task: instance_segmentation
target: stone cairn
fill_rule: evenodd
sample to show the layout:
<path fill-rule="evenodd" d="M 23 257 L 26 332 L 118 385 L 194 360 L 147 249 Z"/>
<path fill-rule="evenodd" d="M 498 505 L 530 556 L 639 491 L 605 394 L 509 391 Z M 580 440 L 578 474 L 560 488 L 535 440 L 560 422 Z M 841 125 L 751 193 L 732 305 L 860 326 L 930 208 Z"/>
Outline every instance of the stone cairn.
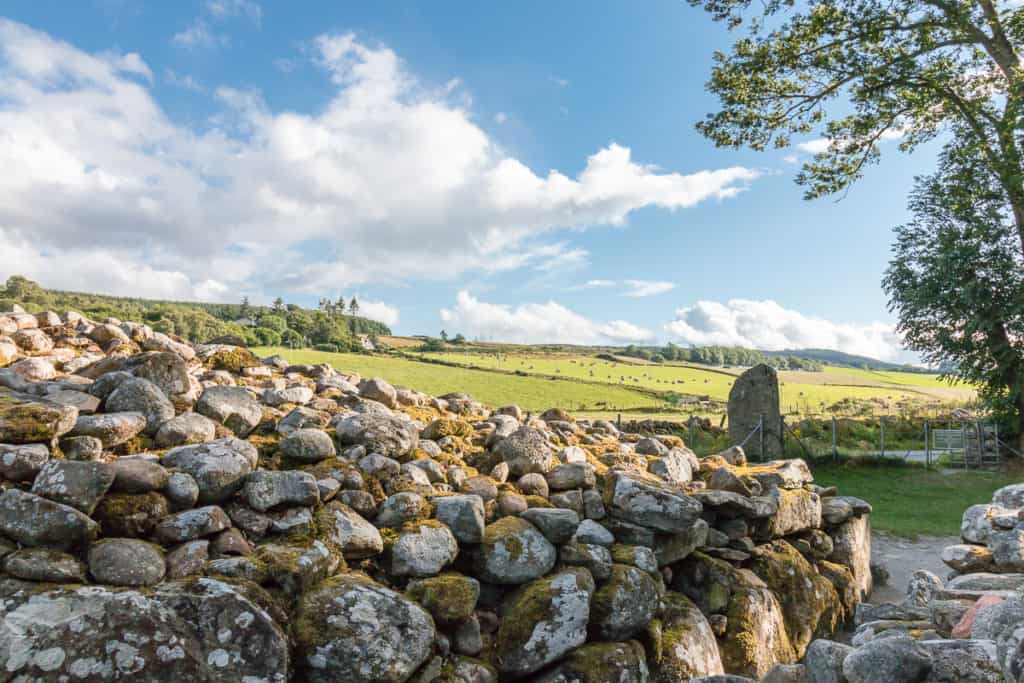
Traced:
<path fill-rule="evenodd" d="M 834 637 L 871 591 L 869 504 L 817 486 L 801 459 L 750 465 L 739 448 L 699 460 L 677 437 L 621 433 L 608 421 L 578 419 L 554 408 L 531 420 L 515 405 L 489 410 L 462 393 L 435 397 L 323 366 L 291 365 L 279 356 L 261 360 L 244 348 L 221 344 L 191 345 L 137 323 L 16 310 L 0 316 L 0 580 L 0 668 L 6 681 L 194 681 L 491 682 L 503 680 L 603 683 L 745 680 L 807 674 L 800 662 L 814 639 Z"/>
<path fill-rule="evenodd" d="M 1024 484 L 1014 484 L 995 491 L 992 503 L 972 506 L 963 515 L 961 534 L 964 543 L 947 547 L 940 558 L 953 570 L 945 582 L 929 570 L 914 571 L 904 600 L 897 604 L 858 604 L 855 615 L 855 631 L 850 645 L 821 640 L 811 644 L 803 661 L 811 681 L 874 680 L 893 683 L 962 681 L 976 683 L 1024 683 L 1024 520 Z M 828 676 L 841 673 L 845 678 Z"/>

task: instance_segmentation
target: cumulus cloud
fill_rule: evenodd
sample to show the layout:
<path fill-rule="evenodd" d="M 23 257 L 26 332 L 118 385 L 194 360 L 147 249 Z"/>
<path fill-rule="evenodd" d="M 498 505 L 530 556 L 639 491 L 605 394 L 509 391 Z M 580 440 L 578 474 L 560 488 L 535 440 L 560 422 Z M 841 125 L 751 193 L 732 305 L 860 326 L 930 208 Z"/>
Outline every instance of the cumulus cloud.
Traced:
<path fill-rule="evenodd" d="M 603 323 L 591 320 L 554 301 L 543 303 L 524 303 L 514 307 L 482 301 L 465 290 L 458 292 L 454 307 L 440 310 L 440 317 L 447 326 L 468 336 L 492 339 L 508 342 L 529 343 L 616 344 L 648 341 L 654 337 L 651 331 L 623 320 L 615 320 Z"/>
<path fill-rule="evenodd" d="M 811 348 L 831 349 L 884 360 L 897 360 L 906 357 L 893 325 L 881 322 L 865 324 L 847 324 L 806 316 L 794 310 L 788 309 L 771 300 L 760 301 L 739 299 L 732 299 L 727 302 L 699 301 L 692 306 L 677 309 L 674 319 L 664 327 L 676 340 L 695 345 L 712 345 L 735 346 L 768 350 Z"/>
<path fill-rule="evenodd" d="M 587 253 L 553 237 L 557 232 L 625 222 L 631 212 L 647 206 L 676 211 L 706 201 L 733 197 L 758 176 L 752 169 L 733 167 L 689 173 L 664 172 L 634 160 L 628 147 L 613 143 L 591 155 L 575 178 L 554 170 L 540 175 L 498 146 L 474 120 L 463 99 L 453 103 L 451 92 L 419 83 L 390 48 L 363 44 L 352 34 L 322 35 L 312 42 L 311 53 L 334 95 L 318 112 L 273 111 L 256 92 L 220 87 L 214 91 L 222 110 L 200 131 L 170 120 L 147 87 L 152 75 L 139 54 L 89 53 L 18 23 L 0 18 L 0 163 L 19 172 L 0 174 L 0 244 L 19 244 L 30 251 L 25 274 L 51 284 L 41 273 L 56 273 L 65 262 L 102 255 L 130 267 L 180 275 L 196 293 L 213 280 L 235 293 L 261 287 L 271 296 L 293 292 L 314 295 L 363 283 L 405 283 L 419 279 L 451 279 L 469 271 L 486 273 L 534 266 L 582 263 Z M 75 289 L 112 290 L 105 271 L 81 270 Z"/>
<path fill-rule="evenodd" d="M 359 315 L 365 317 L 381 322 L 390 327 L 397 325 L 400 320 L 400 313 L 398 308 L 383 302 L 364 299 L 356 297 L 359 303 Z"/>

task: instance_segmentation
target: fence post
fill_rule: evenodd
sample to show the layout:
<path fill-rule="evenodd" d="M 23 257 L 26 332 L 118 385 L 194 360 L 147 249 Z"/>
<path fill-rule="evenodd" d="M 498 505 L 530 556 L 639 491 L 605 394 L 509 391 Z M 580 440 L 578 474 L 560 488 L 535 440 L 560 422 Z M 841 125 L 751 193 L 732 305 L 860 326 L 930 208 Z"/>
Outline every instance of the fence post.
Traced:
<path fill-rule="evenodd" d="M 617 429 L 621 431 L 622 421 L 622 417 L 621 413 L 618 413 L 617 418 Z"/>
<path fill-rule="evenodd" d="M 838 462 L 837 439 L 837 428 L 836 419 L 834 414 L 831 419 L 832 450 L 833 462 Z"/>
<path fill-rule="evenodd" d="M 881 458 L 885 459 L 885 417 L 883 414 L 880 418 L 880 436 Z"/>
<path fill-rule="evenodd" d="M 926 468 L 930 468 L 931 457 L 930 442 L 930 421 L 926 418 L 924 422 L 925 449 L 926 457 Z"/>
<path fill-rule="evenodd" d="M 786 429 L 786 425 L 784 416 L 780 415 L 779 426 L 779 439 L 780 451 L 785 457 L 785 448 L 784 441 Z"/>
<path fill-rule="evenodd" d="M 764 462 L 764 448 L 765 444 L 764 423 L 764 414 L 760 414 L 759 417 L 758 431 L 759 437 L 759 462 Z"/>

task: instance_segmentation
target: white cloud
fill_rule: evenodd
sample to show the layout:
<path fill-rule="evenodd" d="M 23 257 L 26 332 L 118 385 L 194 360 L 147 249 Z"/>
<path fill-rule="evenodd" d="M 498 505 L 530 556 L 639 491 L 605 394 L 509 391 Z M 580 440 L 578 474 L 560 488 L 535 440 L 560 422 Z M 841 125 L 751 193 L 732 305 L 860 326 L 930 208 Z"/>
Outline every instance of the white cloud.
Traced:
<path fill-rule="evenodd" d="M 612 280 L 594 279 L 589 281 L 584 285 L 587 287 L 610 287 L 615 285 L 616 281 Z"/>
<path fill-rule="evenodd" d="M 549 76 L 549 81 L 554 84 L 562 88 L 568 87 L 570 85 L 570 81 L 567 79 L 552 75 L 553 76 Z"/>
<path fill-rule="evenodd" d="M 673 210 L 734 196 L 759 174 L 749 168 L 733 167 L 686 174 L 661 171 L 633 160 L 630 148 L 613 143 L 591 155 L 576 178 L 552 170 L 540 176 L 491 140 L 466 108 L 452 103 L 442 90 L 425 87 L 404 69 L 397 55 L 385 47 L 367 47 L 351 34 L 320 36 L 315 42 L 315 61 L 328 75 L 335 92 L 325 107 L 313 114 L 270 110 L 257 93 L 219 87 L 215 94 L 224 107 L 207 130 L 195 131 L 170 120 L 140 78 L 152 76 L 139 55 L 90 54 L 16 22 L 0 20 L 0 163 L 19 172 L 0 175 L 0 244 L 20 243 L 35 251 L 23 273 L 51 284 L 38 273 L 56 273 L 58 264 L 82 254 L 116 254 L 121 264 L 181 275 L 198 293 L 212 279 L 233 293 L 263 288 L 271 297 L 291 292 L 314 294 L 369 282 L 404 283 L 421 279 L 452 279 L 468 271 L 488 272 L 583 263 L 587 253 L 552 236 L 597 225 L 625 223 L 630 213 L 645 206 Z M 109 278 L 88 269 L 74 288 L 110 292 Z"/>
<path fill-rule="evenodd" d="M 498 112 L 494 118 L 495 122 L 500 125 L 504 124 L 508 119 L 507 113 L 502 112 Z"/>
<path fill-rule="evenodd" d="M 833 143 L 842 144 L 844 139 L 835 140 L 827 138 L 817 138 L 798 143 L 795 148 L 803 152 L 811 154 L 818 154 L 829 150 Z M 906 129 L 901 126 L 895 126 L 882 132 L 878 139 L 881 141 L 889 141 L 901 139 L 906 133 Z M 791 156 L 795 162 L 795 157 L 791 155 L 783 159 L 789 163 Z"/>
<path fill-rule="evenodd" d="M 167 69 L 165 73 L 165 80 L 172 85 L 193 92 L 205 92 L 205 87 L 196 79 L 190 75 L 180 75 L 171 69 Z"/>
<path fill-rule="evenodd" d="M 398 308 L 380 301 L 374 301 L 360 298 L 356 297 L 359 304 L 359 316 L 366 317 L 381 322 L 390 327 L 397 325 L 400 319 L 400 313 Z"/>
<path fill-rule="evenodd" d="M 176 46 L 188 49 L 209 48 L 223 44 L 227 38 L 214 32 L 206 21 L 197 18 L 184 29 L 172 36 L 171 41 Z"/>
<path fill-rule="evenodd" d="M 665 329 L 678 340 L 695 345 L 721 345 L 773 350 L 812 348 L 831 349 L 884 360 L 905 360 L 907 355 L 903 350 L 893 325 L 881 322 L 862 324 L 839 323 L 819 318 L 810 317 L 786 308 L 771 300 L 758 301 L 733 298 L 727 302 L 699 301 L 692 306 L 677 309 L 674 320 L 666 325 Z"/>
<path fill-rule="evenodd" d="M 630 289 L 623 294 L 630 297 L 645 297 L 652 296 L 668 292 L 675 288 L 676 284 L 672 282 L 664 281 L 630 280 L 625 280 L 624 284 Z"/>
<path fill-rule="evenodd" d="M 259 4 L 250 0 L 207 0 L 205 7 L 206 11 L 212 16 L 218 19 L 230 18 L 244 16 L 248 18 L 257 25 L 261 24 L 262 16 L 262 9 Z"/>
<path fill-rule="evenodd" d="M 795 164 L 799 161 L 799 157 L 794 154 L 788 154 L 783 157 L 783 162 L 790 164 Z"/>
<path fill-rule="evenodd" d="M 553 301 L 545 303 L 524 303 L 514 307 L 481 301 L 464 290 L 457 293 L 455 307 L 440 310 L 441 320 L 450 328 L 472 337 L 480 337 L 504 342 L 533 343 L 614 344 L 648 341 L 654 337 L 651 331 L 622 320 L 616 320 L 605 323 L 595 322 Z"/>

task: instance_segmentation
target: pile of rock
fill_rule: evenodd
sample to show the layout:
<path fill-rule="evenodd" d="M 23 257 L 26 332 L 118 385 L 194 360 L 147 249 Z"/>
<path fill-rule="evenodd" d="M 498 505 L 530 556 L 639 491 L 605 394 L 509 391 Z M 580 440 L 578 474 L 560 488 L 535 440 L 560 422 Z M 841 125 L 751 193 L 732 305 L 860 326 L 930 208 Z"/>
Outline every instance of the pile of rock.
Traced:
<path fill-rule="evenodd" d="M 800 459 L 748 465 L 740 448 L 699 460 L 677 437 L 620 433 L 611 422 L 576 419 L 556 408 L 530 420 L 514 405 L 490 411 L 462 393 L 437 398 L 324 366 L 291 365 L 279 356 L 261 360 L 244 348 L 219 344 L 193 346 L 140 324 L 19 310 L 0 317 L 0 448 L 0 657 L 6 678 L 17 680 L 464 681 L 680 681 L 729 673 L 753 677 L 783 675 L 773 666 L 798 662 L 814 639 L 833 636 L 871 590 L 869 505 L 816 486 Z"/>
<path fill-rule="evenodd" d="M 1024 679 L 1024 483 L 996 490 L 992 503 L 972 506 L 964 514 L 960 532 L 964 543 L 947 547 L 942 554 L 943 561 L 953 570 L 945 581 L 930 571 L 917 570 L 910 579 L 905 600 L 900 604 L 859 605 L 856 612 L 856 629 L 850 646 L 826 641 L 812 642 L 804 661 L 813 681 L 886 681 L 890 683 L 968 681 L 983 683 L 1021 683 Z"/>

